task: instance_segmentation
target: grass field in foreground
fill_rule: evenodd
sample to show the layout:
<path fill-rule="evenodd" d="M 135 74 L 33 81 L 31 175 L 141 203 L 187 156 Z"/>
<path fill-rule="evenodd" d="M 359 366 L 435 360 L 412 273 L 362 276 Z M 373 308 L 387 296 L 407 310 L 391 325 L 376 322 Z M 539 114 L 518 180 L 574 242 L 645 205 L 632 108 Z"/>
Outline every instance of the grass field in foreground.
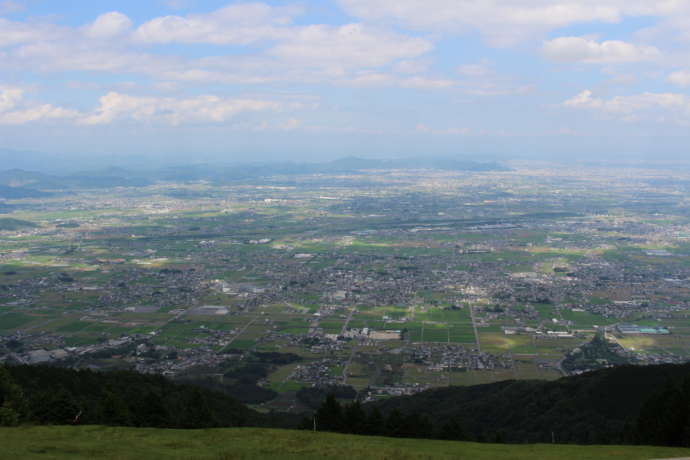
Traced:
<path fill-rule="evenodd" d="M 75 427 L 40 427 L 0 428 L 0 457 L 15 459 L 205 459 L 221 460 L 269 458 L 275 459 L 389 459 L 394 460 L 417 459 L 523 459 L 527 460 L 552 459 L 556 460 L 619 459 L 631 460 L 690 456 L 690 449 L 626 446 L 517 445 L 507 445 L 353 436 L 325 433 L 247 428 L 195 430 L 173 430 L 91 426 Z"/>

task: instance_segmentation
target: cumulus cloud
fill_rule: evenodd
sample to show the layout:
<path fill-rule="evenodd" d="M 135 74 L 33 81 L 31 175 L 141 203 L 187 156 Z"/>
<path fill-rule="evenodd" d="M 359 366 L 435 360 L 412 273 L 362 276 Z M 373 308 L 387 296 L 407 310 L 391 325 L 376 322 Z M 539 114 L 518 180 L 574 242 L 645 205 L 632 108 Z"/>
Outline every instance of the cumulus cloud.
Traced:
<path fill-rule="evenodd" d="M 45 104 L 21 110 L 6 112 L 4 113 L 0 112 L 0 124 L 9 125 L 18 125 L 33 122 L 47 120 L 74 119 L 79 116 L 79 112 L 75 110 L 67 109 L 60 107 L 56 107 L 50 104 Z"/>
<path fill-rule="evenodd" d="M 192 124 L 225 124 L 245 114 L 291 112 L 313 109 L 319 105 L 307 100 L 295 98 L 273 99 L 254 97 L 244 97 L 230 98 L 211 95 L 204 95 L 186 98 L 136 96 L 115 92 L 108 93 L 100 98 L 98 107 L 90 113 L 84 113 L 77 110 L 41 103 L 32 103 L 26 100 L 24 90 L 18 87 L 0 86 L 0 125 L 20 125 L 38 121 L 61 120 L 82 125 L 105 125 L 117 122 L 135 122 L 176 126 Z M 285 120 L 273 123 L 239 119 L 234 128 L 250 127 L 254 131 L 259 124 L 266 129 L 282 131 L 291 131 L 300 128 L 300 123 L 298 119 L 291 117 Z"/>
<path fill-rule="evenodd" d="M 690 97 L 677 93 L 654 93 L 648 92 L 634 95 L 622 96 L 617 96 L 607 99 L 594 96 L 591 90 L 585 90 L 573 97 L 563 102 L 563 106 L 570 108 L 597 111 L 607 115 L 620 118 L 626 121 L 635 121 L 646 119 L 662 122 L 672 122 L 686 124 L 690 118 Z"/>
<path fill-rule="evenodd" d="M 0 87 L 0 112 L 6 112 L 16 107 L 18 103 L 22 100 L 23 96 L 23 90 L 19 88 L 5 87 L 6 88 Z"/>
<path fill-rule="evenodd" d="M 98 39 L 112 39 L 127 32 L 132 26 L 132 21 L 124 14 L 117 12 L 111 12 L 101 15 L 92 23 L 84 27 L 84 32 L 88 37 Z"/>
<path fill-rule="evenodd" d="M 614 40 L 599 42 L 580 37 L 560 37 L 545 42 L 543 46 L 543 52 L 546 57 L 553 60 L 569 62 L 602 64 L 607 63 L 621 63 L 636 62 L 654 59 L 660 56 L 659 50 L 652 46 L 636 45 L 622 41 Z"/>
<path fill-rule="evenodd" d="M 285 26 L 290 24 L 293 16 L 299 12 L 297 8 L 287 7 L 274 7 L 261 3 L 247 3 L 230 5 L 208 14 L 198 14 L 186 16 L 169 16 L 159 17 L 145 23 L 138 27 L 134 35 L 135 39 L 141 42 L 152 43 L 200 43 L 244 45 L 261 40 L 275 40 L 283 37 L 290 32 Z"/>
<path fill-rule="evenodd" d="M 233 99 L 207 95 L 184 99 L 153 97 L 141 97 L 112 92 L 100 98 L 100 105 L 94 114 L 81 118 L 80 123 L 88 125 L 95 125 L 108 124 L 118 120 L 132 120 L 140 122 L 157 122 L 176 126 L 185 123 L 223 123 L 244 112 L 279 111 L 284 105 L 275 101 L 255 99 Z"/>
<path fill-rule="evenodd" d="M 386 28 L 354 23 L 340 26 L 322 25 L 294 25 L 291 20 L 300 10 L 292 7 L 275 7 L 260 3 L 237 3 L 206 14 L 158 17 L 135 28 L 128 17 L 118 12 L 106 13 L 80 28 L 54 27 L 47 25 L 12 22 L 0 19 L 0 29 L 8 33 L 0 34 L 0 45 L 16 45 L 5 53 L 0 53 L 0 68 L 46 72 L 79 71 L 137 74 L 168 82 L 195 82 L 233 84 L 261 84 L 280 81 L 353 85 L 362 71 L 376 68 L 380 71 L 419 74 L 425 73 L 424 56 L 434 48 L 429 39 L 406 35 Z M 263 40 L 261 48 L 254 53 L 241 55 L 229 54 L 198 58 L 180 55 L 164 55 L 141 49 L 150 45 L 162 43 L 190 43 L 240 46 L 253 44 Z M 420 75 L 402 84 L 400 79 L 382 78 L 397 86 L 436 88 L 443 82 Z"/>
<path fill-rule="evenodd" d="M 50 104 L 33 105 L 24 101 L 24 89 L 13 87 L 0 87 L 0 125 L 18 125 L 41 120 L 73 119 L 79 116 L 79 111 L 67 109 L 60 107 L 56 107 Z"/>
<path fill-rule="evenodd" d="M 690 87 L 690 71 L 675 71 L 670 74 L 667 79 L 670 83 L 680 87 Z"/>
<path fill-rule="evenodd" d="M 663 17 L 690 12 L 690 0 L 663 0 L 659 1 L 635 0 L 491 0 L 484 1 L 468 0 L 351 0 L 338 0 L 342 7 L 351 15 L 371 21 L 392 22 L 416 29 L 430 31 L 444 31 L 448 33 L 464 33 L 468 31 L 479 31 L 487 41 L 496 46 L 508 46 L 555 29 L 579 23 L 592 22 L 618 23 L 626 16 L 659 16 Z"/>

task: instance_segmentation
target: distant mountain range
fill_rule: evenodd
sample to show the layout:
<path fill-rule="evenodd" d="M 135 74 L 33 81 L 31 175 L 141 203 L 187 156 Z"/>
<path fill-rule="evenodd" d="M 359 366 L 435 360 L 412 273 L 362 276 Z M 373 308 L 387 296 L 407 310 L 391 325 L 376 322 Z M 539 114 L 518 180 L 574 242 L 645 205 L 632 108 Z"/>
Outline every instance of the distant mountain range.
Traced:
<path fill-rule="evenodd" d="M 348 157 L 329 162 L 319 163 L 295 163 L 291 162 L 236 165 L 229 166 L 207 165 L 202 165 L 167 168 L 159 171 L 162 180 L 184 181 L 207 180 L 217 183 L 221 183 L 274 176 L 285 176 L 307 174 L 350 174 L 368 171 L 398 169 L 431 169 L 453 171 L 486 171 L 509 170 L 498 163 L 487 163 L 464 160 L 440 159 L 395 159 L 385 160 Z"/>
<path fill-rule="evenodd" d="M 63 176 L 51 175 L 18 169 L 0 171 L 0 198 L 9 199 L 34 198 L 52 195 L 54 191 L 58 191 L 85 188 L 109 188 L 121 186 L 143 186 L 151 184 L 151 180 L 133 175 L 124 171 L 113 172 L 108 170 L 96 171 L 92 173 L 82 173 Z"/>
<path fill-rule="evenodd" d="M 32 198 L 44 196 L 60 191 L 84 188 L 106 188 L 144 186 L 159 182 L 187 182 L 206 181 L 217 184 L 231 183 L 237 181 L 259 179 L 274 176 L 291 176 L 305 174 L 349 174 L 388 169 L 431 169 L 451 171 L 499 171 L 508 169 L 496 163 L 485 163 L 466 160 L 442 159 L 411 159 L 383 160 L 349 157 L 329 162 L 319 163 L 275 163 L 232 165 L 218 165 L 206 164 L 168 167 L 150 170 L 136 170 L 117 167 L 65 174 L 51 174 L 16 168 L 0 172 L 0 198 L 9 199 Z"/>

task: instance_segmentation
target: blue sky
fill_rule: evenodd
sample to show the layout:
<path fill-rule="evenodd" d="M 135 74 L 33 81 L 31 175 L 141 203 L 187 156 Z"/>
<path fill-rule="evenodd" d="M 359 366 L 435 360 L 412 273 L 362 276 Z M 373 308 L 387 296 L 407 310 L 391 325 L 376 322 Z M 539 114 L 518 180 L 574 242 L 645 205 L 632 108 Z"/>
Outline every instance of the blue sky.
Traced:
<path fill-rule="evenodd" d="M 32 150 L 64 154 L 161 156 L 238 161 L 273 159 L 325 159 L 348 155 L 380 157 L 427 155 L 486 157 L 595 158 L 652 158 L 685 156 L 690 138 L 690 0 L 322 0 L 245 2 L 206 0 L 91 1 L 0 0 L 0 149 Z"/>

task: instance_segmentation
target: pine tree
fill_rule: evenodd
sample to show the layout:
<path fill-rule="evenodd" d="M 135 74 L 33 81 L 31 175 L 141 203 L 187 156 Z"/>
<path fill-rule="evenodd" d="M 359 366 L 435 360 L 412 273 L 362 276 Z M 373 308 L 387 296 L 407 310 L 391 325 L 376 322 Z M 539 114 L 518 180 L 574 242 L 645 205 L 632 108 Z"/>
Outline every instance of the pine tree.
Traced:
<path fill-rule="evenodd" d="M 365 433 L 367 420 L 366 414 L 357 400 L 345 407 L 344 414 L 344 430 L 346 433 L 359 434 Z"/>
<path fill-rule="evenodd" d="M 364 432 L 369 435 L 373 435 L 376 436 L 385 434 L 385 420 L 379 409 L 375 406 L 368 415 L 366 419 Z"/>
<path fill-rule="evenodd" d="M 641 444 L 676 446 L 685 446 L 690 445 L 690 440 L 687 435 L 690 423 L 690 380 L 686 379 L 682 384 L 671 382 L 657 395 L 649 399 L 641 409 L 636 428 L 636 442 Z"/>
<path fill-rule="evenodd" d="M 342 407 L 333 394 L 330 394 L 319 408 L 315 414 L 316 418 L 317 428 L 318 431 L 329 431 L 340 432 L 343 428 L 343 420 Z"/>
<path fill-rule="evenodd" d="M 63 388 L 59 388 L 54 391 L 41 393 L 32 399 L 32 417 L 41 423 L 61 425 L 71 424 L 80 412 L 80 407 L 71 394 Z"/>
<path fill-rule="evenodd" d="M 139 426 L 154 427 L 165 427 L 169 425 L 169 415 L 162 399 L 158 394 L 153 391 L 149 391 L 145 396 L 138 411 L 137 424 Z"/>
<path fill-rule="evenodd" d="M 185 418 L 183 422 L 185 428 L 204 428 L 216 426 L 216 422 L 207 400 L 199 389 L 194 389 L 191 393 L 186 408 Z"/>
<path fill-rule="evenodd" d="M 389 414 L 386 420 L 385 429 L 385 435 L 391 437 L 403 437 L 404 433 L 404 420 L 401 414 L 397 409 L 393 409 Z"/>
<path fill-rule="evenodd" d="M 102 401 L 101 401 L 100 414 L 101 423 L 110 425 L 123 426 L 131 425 L 131 416 L 129 408 L 122 398 L 113 392 L 108 391 Z"/>
<path fill-rule="evenodd" d="M 20 387 L 14 383 L 9 373 L 4 367 L 0 367 L 0 426 L 14 426 L 19 423 L 21 416 L 24 411 L 24 401 L 22 391 Z"/>
<path fill-rule="evenodd" d="M 467 438 L 463 425 L 458 418 L 453 418 L 442 425 L 441 428 L 437 434 L 438 438 L 448 440 L 466 440 Z"/>

